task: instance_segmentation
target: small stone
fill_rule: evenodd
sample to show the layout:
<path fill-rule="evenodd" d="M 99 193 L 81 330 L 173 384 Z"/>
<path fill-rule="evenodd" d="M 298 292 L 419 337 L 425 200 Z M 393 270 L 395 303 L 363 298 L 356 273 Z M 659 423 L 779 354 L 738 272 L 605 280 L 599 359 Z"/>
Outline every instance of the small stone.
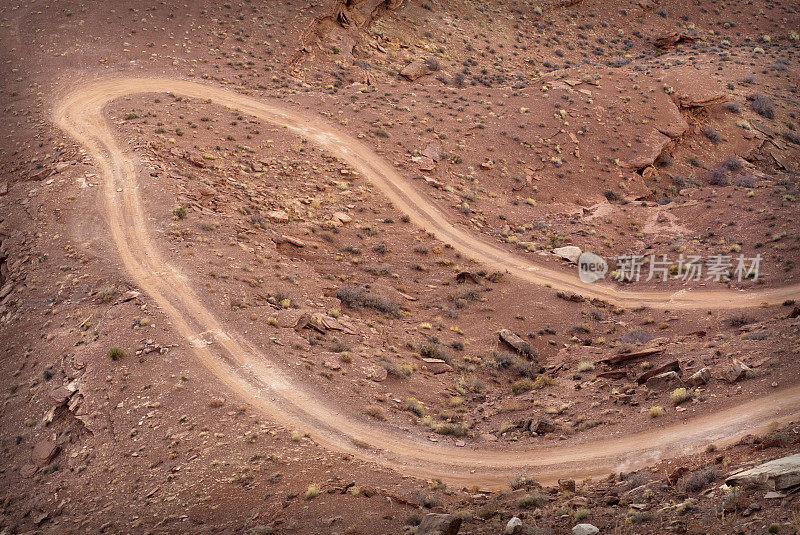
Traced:
<path fill-rule="evenodd" d="M 740 380 L 744 379 L 751 370 L 748 366 L 741 362 L 737 360 L 735 360 L 729 369 L 725 372 L 724 377 L 725 380 L 730 383 L 734 383 Z"/>
<path fill-rule="evenodd" d="M 504 532 L 505 535 L 512 535 L 520 533 L 522 530 L 523 525 L 521 519 L 517 517 L 512 517 L 506 525 Z"/>
<path fill-rule="evenodd" d="M 289 220 L 289 215 L 283 210 L 274 210 L 267 213 L 267 218 L 271 221 L 281 223 L 287 223 Z"/>
<path fill-rule="evenodd" d="M 689 384 L 696 387 L 701 386 L 707 383 L 711 378 L 711 371 L 707 368 L 703 368 L 690 376 L 688 380 Z"/>
<path fill-rule="evenodd" d="M 462 519 L 454 515 L 444 514 L 436 514 L 432 513 L 425 516 L 416 531 L 416 535 L 457 535 L 461 527 Z"/>
<path fill-rule="evenodd" d="M 567 479 L 559 479 L 558 482 L 559 487 L 561 490 L 570 492 L 574 493 L 576 489 L 576 484 L 574 479 L 571 478 Z"/>
<path fill-rule="evenodd" d="M 601 531 L 593 525 L 584 523 L 585 524 L 579 524 L 573 527 L 572 531 L 573 535 L 596 535 Z"/>

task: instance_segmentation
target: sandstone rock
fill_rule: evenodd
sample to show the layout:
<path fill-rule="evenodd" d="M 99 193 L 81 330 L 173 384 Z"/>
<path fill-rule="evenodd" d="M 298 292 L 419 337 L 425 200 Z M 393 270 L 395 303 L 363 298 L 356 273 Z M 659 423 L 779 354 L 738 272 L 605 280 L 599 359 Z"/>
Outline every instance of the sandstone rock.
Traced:
<path fill-rule="evenodd" d="M 457 535 L 460 529 L 462 521 L 461 518 L 454 515 L 444 514 L 436 514 L 432 513 L 425 516 L 419 526 L 416 533 L 418 535 Z"/>
<path fill-rule="evenodd" d="M 646 372 L 639 376 L 636 380 L 636 384 L 645 384 L 651 377 L 672 371 L 678 373 L 680 372 L 680 366 L 679 361 L 675 360 L 668 363 L 658 368 L 653 369 Z"/>
<path fill-rule="evenodd" d="M 555 431 L 556 427 L 553 421 L 547 418 L 542 417 L 542 418 L 532 420 L 529 428 L 531 432 L 539 435 L 543 435 Z"/>
<path fill-rule="evenodd" d="M 670 371 L 653 376 L 646 381 L 647 388 L 651 390 L 671 390 L 680 387 L 682 384 L 680 377 L 676 372 Z"/>
<path fill-rule="evenodd" d="M 582 252 L 580 248 L 576 246 L 565 246 L 563 247 L 555 248 L 552 252 L 557 256 L 570 262 L 576 264 Z"/>
<path fill-rule="evenodd" d="M 521 519 L 517 517 L 512 517 L 508 522 L 504 530 L 504 535 L 514 535 L 522 532 L 523 525 Z"/>
<path fill-rule="evenodd" d="M 386 369 L 381 366 L 373 366 L 373 367 L 366 369 L 366 378 L 375 382 L 383 382 L 388 377 L 388 373 Z"/>
<path fill-rule="evenodd" d="M 726 483 L 730 486 L 737 486 L 762 488 L 772 491 L 779 491 L 792 489 L 800 485 L 800 453 L 773 460 L 750 469 L 733 474 L 726 479 Z"/>
<path fill-rule="evenodd" d="M 572 530 L 573 535 L 596 535 L 601 531 L 593 525 L 585 523 L 575 525 Z"/>
<path fill-rule="evenodd" d="M 442 359 L 432 358 L 423 358 L 424 365 L 427 369 L 429 371 L 434 374 L 439 374 L 448 372 L 453 371 L 453 368 Z"/>
<path fill-rule="evenodd" d="M 425 61 L 418 60 L 409 64 L 400 71 L 401 75 L 409 80 L 414 81 L 423 76 L 431 73 L 432 71 Z"/>
<path fill-rule="evenodd" d="M 31 457 L 32 462 L 39 466 L 44 466 L 53 461 L 60 452 L 61 447 L 50 441 L 42 441 L 35 446 L 32 452 Z"/>
<path fill-rule="evenodd" d="M 666 116 L 664 121 L 659 123 L 656 127 L 661 133 L 670 137 L 671 138 L 676 138 L 681 136 L 689 129 L 689 125 L 681 113 L 679 109 L 672 100 L 667 99 L 667 103 L 663 111 L 665 112 Z"/>
<path fill-rule="evenodd" d="M 673 97 L 677 97 L 678 105 L 683 108 L 702 107 L 724 102 L 729 99 L 727 93 L 717 81 L 706 73 L 691 66 L 684 66 L 671 69 L 665 79 L 665 83 L 673 87 L 675 91 Z"/>
<path fill-rule="evenodd" d="M 271 221 L 281 223 L 286 223 L 289 221 L 289 217 L 288 213 L 283 210 L 274 210 L 267 213 L 267 218 Z"/>
<path fill-rule="evenodd" d="M 443 153 L 441 143 L 434 142 L 427 145 L 425 149 L 421 151 L 421 155 L 425 156 L 431 159 L 435 162 L 440 161 L 443 157 Z"/>
<path fill-rule="evenodd" d="M 558 482 L 559 487 L 561 490 L 570 492 L 574 493 L 576 489 L 576 484 L 574 479 L 571 478 L 567 479 L 559 479 Z"/>
<path fill-rule="evenodd" d="M 503 329 L 498 332 L 499 339 L 507 344 L 523 355 L 531 355 L 532 353 L 531 347 L 529 343 L 513 332 L 507 329 Z"/>
<path fill-rule="evenodd" d="M 652 165 L 671 141 L 670 137 L 661 133 L 656 129 L 652 129 L 644 138 L 642 143 L 635 145 L 637 152 L 625 160 L 624 167 L 631 169 L 640 169 Z"/>
<path fill-rule="evenodd" d="M 71 166 L 73 162 L 57 162 L 55 165 L 54 169 L 55 173 L 60 173 L 64 171 Z"/>
<path fill-rule="evenodd" d="M 689 384 L 696 387 L 701 386 L 707 383 L 711 378 L 711 371 L 707 368 L 703 368 L 690 376 L 688 380 Z"/>
<path fill-rule="evenodd" d="M 435 161 L 431 158 L 427 156 L 419 156 L 411 159 L 417 164 L 419 171 L 429 172 L 436 169 Z"/>
<path fill-rule="evenodd" d="M 352 222 L 352 217 L 349 215 L 343 212 L 335 212 L 332 216 L 333 221 L 337 221 L 342 224 L 346 224 Z"/>
<path fill-rule="evenodd" d="M 735 360 L 729 369 L 724 373 L 723 377 L 726 381 L 730 383 L 734 383 L 740 380 L 744 379 L 751 370 L 748 366 L 741 362 L 737 360 Z"/>

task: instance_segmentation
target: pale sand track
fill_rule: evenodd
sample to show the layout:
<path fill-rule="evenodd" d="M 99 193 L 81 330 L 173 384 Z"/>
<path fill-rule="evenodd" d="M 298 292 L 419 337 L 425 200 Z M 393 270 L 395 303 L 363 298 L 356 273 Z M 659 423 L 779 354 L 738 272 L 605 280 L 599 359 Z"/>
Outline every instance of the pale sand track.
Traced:
<path fill-rule="evenodd" d="M 175 79 L 143 78 L 115 78 L 83 83 L 57 101 L 53 113 L 55 123 L 84 146 L 102 172 L 108 224 L 122 265 L 134 282 L 154 300 L 171 319 L 177 332 L 190 342 L 213 335 L 214 344 L 192 344 L 199 359 L 221 382 L 269 415 L 274 421 L 309 433 L 316 442 L 329 449 L 345 452 L 416 477 L 437 477 L 454 484 L 491 486 L 504 484 L 523 471 L 546 483 L 565 476 L 600 476 L 621 469 L 639 468 L 657 459 L 701 449 L 710 443 L 730 443 L 745 434 L 766 429 L 771 423 L 800 417 L 800 384 L 729 409 L 644 432 L 608 438 L 591 443 L 514 449 L 508 446 L 457 447 L 443 443 L 433 443 L 385 425 L 372 423 L 356 414 L 345 414 L 316 401 L 298 382 L 271 365 L 269 357 L 240 335 L 227 331 L 207 308 L 183 275 L 164 260 L 151 238 L 139 197 L 136 163 L 117 143 L 103 114 L 106 104 L 118 98 L 140 93 L 169 92 L 191 98 L 205 99 L 287 128 L 341 159 L 374 183 L 399 210 L 409 216 L 412 222 L 490 269 L 502 270 L 525 281 L 628 307 L 723 309 L 778 304 L 787 299 L 800 300 L 800 285 L 755 291 L 713 290 L 670 292 L 625 292 L 608 285 L 580 283 L 577 276 L 537 265 L 448 222 L 446 216 L 373 151 L 351 136 L 277 101 L 266 102 L 208 84 Z"/>

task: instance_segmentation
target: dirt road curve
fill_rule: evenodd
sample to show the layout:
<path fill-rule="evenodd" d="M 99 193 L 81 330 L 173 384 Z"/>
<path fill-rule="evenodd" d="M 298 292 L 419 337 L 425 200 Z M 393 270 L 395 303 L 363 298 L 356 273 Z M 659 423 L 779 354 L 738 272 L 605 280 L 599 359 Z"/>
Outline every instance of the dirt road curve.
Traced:
<path fill-rule="evenodd" d="M 779 303 L 789 298 L 800 299 L 800 285 L 759 291 L 621 292 L 610 286 L 582 284 L 574 273 L 564 273 L 538 266 L 449 223 L 444 215 L 390 166 L 361 142 L 316 118 L 304 115 L 279 102 L 265 102 L 207 84 L 174 79 L 122 78 L 101 80 L 80 85 L 57 102 L 52 116 L 58 125 L 87 149 L 102 173 L 108 222 L 122 265 L 132 278 L 170 317 L 176 330 L 193 344 L 197 356 L 220 381 L 269 415 L 274 421 L 310 434 L 318 444 L 419 477 L 437 477 L 452 484 L 492 486 L 504 484 L 523 471 L 546 483 L 565 476 L 602 476 L 614 471 L 641 467 L 656 459 L 700 449 L 712 442 L 720 444 L 768 427 L 771 423 L 800 417 L 800 386 L 785 389 L 730 409 L 677 424 L 627 436 L 616 436 L 589 444 L 519 449 L 502 446 L 459 447 L 425 441 L 389 426 L 372 423 L 356 415 L 344 414 L 322 404 L 269 363 L 271 358 L 238 334 L 228 331 L 205 307 L 183 274 L 165 261 L 150 237 L 138 192 L 136 163 L 119 147 L 103 114 L 105 105 L 118 98 L 138 93 L 164 92 L 211 101 L 290 129 L 344 161 L 374 182 L 399 210 L 409 215 L 413 222 L 491 269 L 503 270 L 526 281 L 605 300 L 623 306 L 643 305 L 660 308 L 734 308 Z M 213 338 L 212 345 L 201 341 Z"/>

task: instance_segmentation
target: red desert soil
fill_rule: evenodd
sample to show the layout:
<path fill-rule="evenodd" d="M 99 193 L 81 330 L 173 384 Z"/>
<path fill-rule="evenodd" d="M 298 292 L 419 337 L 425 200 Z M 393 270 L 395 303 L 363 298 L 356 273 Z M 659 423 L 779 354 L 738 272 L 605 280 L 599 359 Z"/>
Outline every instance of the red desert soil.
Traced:
<path fill-rule="evenodd" d="M 373 0 L 89 3 L 28 1 L 0 6 L 0 101 L 6 134 L 0 139 L 0 418 L 0 533 L 437 533 L 434 523 L 459 533 L 720 533 L 800 533 L 800 501 L 787 479 L 743 482 L 729 475 L 800 451 L 800 219 L 798 213 L 800 142 L 800 10 L 793 2 L 730 0 L 715 2 Z M 604 281 L 580 282 L 575 255 L 594 251 L 610 263 Z M 731 259 L 729 276 L 692 278 L 686 259 Z M 640 280 L 619 282 L 614 258 L 633 254 L 642 260 Z M 735 276 L 736 258 L 760 272 Z"/>

